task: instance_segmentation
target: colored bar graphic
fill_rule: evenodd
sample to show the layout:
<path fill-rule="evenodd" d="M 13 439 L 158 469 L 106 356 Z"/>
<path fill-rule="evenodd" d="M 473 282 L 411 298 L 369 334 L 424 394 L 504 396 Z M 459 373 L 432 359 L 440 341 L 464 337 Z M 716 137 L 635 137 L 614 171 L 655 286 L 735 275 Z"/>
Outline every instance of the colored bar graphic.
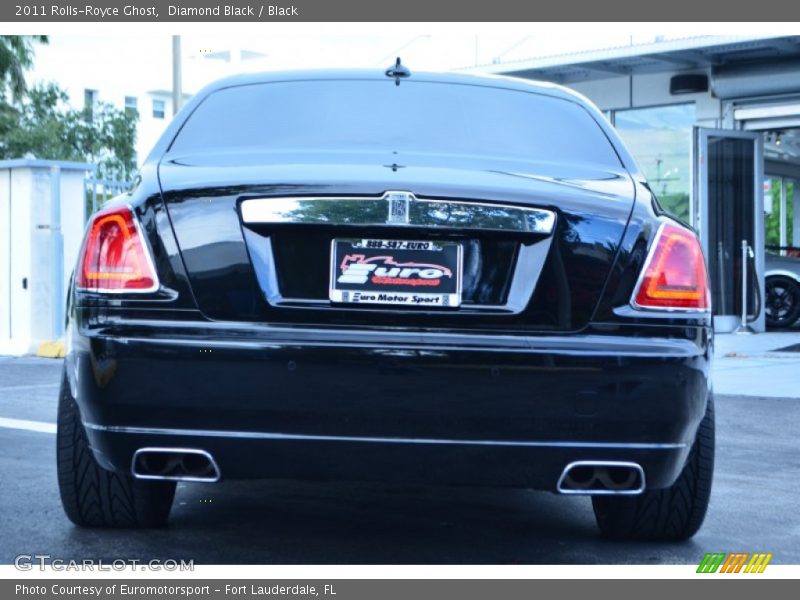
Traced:
<path fill-rule="evenodd" d="M 701 562 L 696 572 L 701 573 L 715 573 L 726 557 L 726 554 L 722 553 L 707 553 Z"/>
<path fill-rule="evenodd" d="M 773 556 L 773 553 L 706 553 L 697 568 L 696 573 L 724 573 L 728 574 L 744 572 L 745 573 L 763 573 Z"/>
<path fill-rule="evenodd" d="M 771 559 L 773 555 L 772 553 L 754 553 L 750 561 L 744 571 L 746 573 L 763 573 Z"/>
<path fill-rule="evenodd" d="M 750 555 L 748 553 L 744 553 L 737 556 L 741 557 L 737 561 L 735 566 L 735 570 L 732 572 L 738 573 L 741 571 L 745 563 L 745 562 Z"/>
<path fill-rule="evenodd" d="M 736 556 L 735 554 L 729 554 L 724 562 L 720 571 L 722 573 L 731 572 L 731 566 Z"/>

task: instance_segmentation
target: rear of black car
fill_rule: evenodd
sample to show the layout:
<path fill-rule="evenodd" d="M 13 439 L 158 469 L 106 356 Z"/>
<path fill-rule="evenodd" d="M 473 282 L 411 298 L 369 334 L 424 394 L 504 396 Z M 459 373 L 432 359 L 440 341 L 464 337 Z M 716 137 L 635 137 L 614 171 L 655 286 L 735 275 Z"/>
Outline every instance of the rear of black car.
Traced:
<path fill-rule="evenodd" d="M 137 188 L 93 217 L 70 292 L 67 358 L 60 419 L 60 480 L 67 513 L 75 522 L 93 525 L 158 524 L 166 520 L 175 480 L 213 481 L 223 478 L 357 479 L 522 487 L 593 495 L 600 528 L 609 535 L 676 539 L 694 534 L 705 512 L 713 462 L 713 417 L 708 376 L 711 347 L 705 267 L 693 234 L 664 215 L 615 133 L 586 101 L 560 88 L 470 77 L 416 75 L 402 81 L 361 73 L 309 74 L 228 79 L 202 92 L 180 113 L 146 162 Z M 81 504 L 75 472 L 90 463 L 95 479 L 109 478 L 128 491 L 124 513 L 89 514 Z M 686 514 L 649 519 L 637 517 L 645 505 L 657 502 Z M 693 501 L 676 506 L 690 488 Z"/>

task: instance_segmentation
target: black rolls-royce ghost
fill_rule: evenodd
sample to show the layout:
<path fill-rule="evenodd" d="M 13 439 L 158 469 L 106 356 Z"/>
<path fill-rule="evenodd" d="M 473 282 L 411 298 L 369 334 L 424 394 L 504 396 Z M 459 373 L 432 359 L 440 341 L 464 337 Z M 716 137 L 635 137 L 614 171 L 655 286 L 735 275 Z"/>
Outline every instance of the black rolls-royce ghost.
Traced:
<path fill-rule="evenodd" d="M 684 539 L 696 533 L 707 510 L 713 469 L 714 417 L 709 375 L 712 346 L 706 267 L 695 233 L 666 215 L 618 135 L 591 102 L 560 86 L 501 78 L 411 73 L 399 64 L 385 72 L 350 71 L 241 75 L 214 83 L 189 101 L 158 140 L 131 192 L 108 203 L 91 218 L 69 291 L 66 361 L 58 415 L 58 474 L 63 505 L 71 521 L 86 526 L 157 526 L 166 522 L 177 481 L 261 478 L 400 481 L 452 485 L 509 486 L 591 496 L 601 533 L 615 538 Z"/>

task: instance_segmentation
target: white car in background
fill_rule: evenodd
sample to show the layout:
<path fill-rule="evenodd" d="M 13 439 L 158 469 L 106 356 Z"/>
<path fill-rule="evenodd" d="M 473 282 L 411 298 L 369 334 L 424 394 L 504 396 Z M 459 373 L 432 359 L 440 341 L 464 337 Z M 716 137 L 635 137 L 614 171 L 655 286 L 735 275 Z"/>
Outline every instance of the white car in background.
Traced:
<path fill-rule="evenodd" d="M 765 259 L 765 309 L 766 323 L 769 328 L 788 328 L 795 324 L 800 317 L 800 258 L 792 256 L 783 256 L 767 253 Z"/>

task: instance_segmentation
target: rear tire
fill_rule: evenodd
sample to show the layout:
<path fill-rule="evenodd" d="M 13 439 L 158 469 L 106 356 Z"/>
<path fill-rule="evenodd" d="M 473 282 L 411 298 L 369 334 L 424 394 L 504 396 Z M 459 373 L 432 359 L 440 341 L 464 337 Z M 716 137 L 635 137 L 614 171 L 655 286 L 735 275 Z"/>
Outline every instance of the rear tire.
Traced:
<path fill-rule="evenodd" d="M 596 496 L 592 498 L 596 520 L 602 534 L 610 539 L 630 539 L 660 541 L 677 541 L 689 539 L 698 531 L 704 520 L 709 502 L 713 476 L 715 447 L 715 425 L 713 396 L 709 396 L 706 413 L 700 425 L 685 465 L 673 485 L 664 489 L 649 490 L 638 496 Z"/>
<path fill-rule="evenodd" d="M 765 317 L 767 327 L 776 329 L 791 327 L 800 317 L 800 284 L 788 277 L 778 275 L 767 277 L 765 285 Z"/>
<path fill-rule="evenodd" d="M 57 467 L 60 496 L 65 513 L 72 522 L 79 526 L 117 528 L 148 528 L 165 526 L 169 514 L 175 491 L 175 482 L 138 480 L 127 474 L 108 471 L 98 464 L 90 448 L 75 400 L 71 396 L 65 375 L 62 379 L 59 401 L 57 425 Z"/>

